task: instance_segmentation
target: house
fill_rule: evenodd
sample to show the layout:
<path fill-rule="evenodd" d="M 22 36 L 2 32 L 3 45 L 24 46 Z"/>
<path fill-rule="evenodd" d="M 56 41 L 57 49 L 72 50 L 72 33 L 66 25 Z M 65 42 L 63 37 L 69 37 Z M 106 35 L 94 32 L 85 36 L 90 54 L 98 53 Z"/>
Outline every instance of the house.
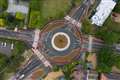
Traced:
<path fill-rule="evenodd" d="M 14 15 L 17 11 L 18 12 L 25 14 L 28 14 L 29 10 L 29 8 L 28 7 L 24 5 L 16 4 L 16 0 L 8 0 L 8 4 L 9 2 L 7 12 L 10 13 L 14 13 Z"/>
<path fill-rule="evenodd" d="M 98 26 L 102 26 L 107 18 L 108 18 L 116 4 L 116 1 L 114 0 L 101 0 L 101 1 L 97 8 L 96 7 L 96 12 L 95 13 L 91 18 L 92 24 L 94 24 Z"/>

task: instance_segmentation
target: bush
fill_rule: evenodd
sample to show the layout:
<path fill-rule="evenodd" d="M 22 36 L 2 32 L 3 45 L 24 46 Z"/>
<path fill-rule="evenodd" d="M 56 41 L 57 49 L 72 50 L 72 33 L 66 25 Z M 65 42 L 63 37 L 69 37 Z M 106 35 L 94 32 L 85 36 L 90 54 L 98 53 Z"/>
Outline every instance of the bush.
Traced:
<path fill-rule="evenodd" d="M 93 34 L 94 30 L 94 26 L 92 25 L 88 19 L 85 19 L 82 24 L 82 32 L 86 34 Z"/>
<path fill-rule="evenodd" d="M 120 69 L 120 57 L 119 53 L 115 53 L 114 56 L 115 61 L 114 65 L 119 69 Z"/>
<path fill-rule="evenodd" d="M 24 20 L 25 19 L 25 15 L 23 13 L 17 12 L 16 15 L 16 19 L 20 20 Z"/>
<path fill-rule="evenodd" d="M 41 17 L 39 16 L 41 16 L 39 11 L 31 11 L 30 15 L 30 19 L 29 26 L 32 28 L 39 27 L 40 26 L 42 21 L 41 22 Z"/>
<path fill-rule="evenodd" d="M 0 21 L 0 27 L 4 27 L 6 22 L 4 21 L 6 20 L 1 18 Z"/>
<path fill-rule="evenodd" d="M 73 6 L 79 6 L 82 2 L 82 0 L 72 0 L 73 4 Z"/>

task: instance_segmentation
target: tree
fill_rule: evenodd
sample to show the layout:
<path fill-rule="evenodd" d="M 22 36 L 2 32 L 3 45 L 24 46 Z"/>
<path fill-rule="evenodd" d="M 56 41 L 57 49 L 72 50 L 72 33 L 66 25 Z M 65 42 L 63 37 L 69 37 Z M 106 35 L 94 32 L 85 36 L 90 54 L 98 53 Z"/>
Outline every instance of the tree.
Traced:
<path fill-rule="evenodd" d="M 64 74 L 65 78 L 65 80 L 72 80 L 73 78 L 71 76 L 72 72 L 73 73 L 76 66 L 81 64 L 84 68 L 86 68 L 86 64 L 84 62 L 77 60 L 79 61 L 75 61 L 69 64 L 65 64 L 65 65 L 61 67 L 62 66 L 56 66 L 56 64 L 53 68 L 53 71 L 57 71 L 62 70 Z"/>
<path fill-rule="evenodd" d="M 113 11 L 119 13 L 120 13 L 120 0 L 118 0 L 117 4 L 114 9 Z"/>
<path fill-rule="evenodd" d="M 7 22 L 7 25 L 9 25 L 7 26 L 8 29 L 14 29 L 17 26 L 20 28 L 20 27 L 23 27 L 24 20 L 19 20 L 23 18 L 21 17 L 22 15 L 18 13 L 18 15 L 16 15 L 16 17 L 10 14 L 9 14 L 6 16 L 6 22 Z M 19 19 L 16 19 L 16 17 L 18 18 L 19 15 Z M 21 17 L 21 18 L 20 17 Z"/>
<path fill-rule="evenodd" d="M 99 52 L 97 55 L 97 71 L 100 72 L 111 72 L 112 66 L 113 66 L 115 62 L 114 63 L 115 60 L 113 56 L 113 52 L 111 48 L 107 47 L 103 47 Z"/>
<path fill-rule="evenodd" d="M 116 53 L 114 55 L 115 62 L 114 65 L 118 68 L 120 69 L 120 55 Z"/>
<path fill-rule="evenodd" d="M 85 67 L 86 67 L 86 64 L 84 62 L 77 60 L 79 61 L 75 61 L 69 64 L 64 65 L 64 67 L 62 69 L 64 73 L 65 77 L 66 80 L 72 80 L 73 78 L 72 79 L 71 75 L 74 71 L 74 70 L 77 65 L 81 65 Z"/>
<path fill-rule="evenodd" d="M 3 11 L 7 9 L 8 5 L 8 1 L 6 0 L 0 0 L 0 11 Z"/>
<path fill-rule="evenodd" d="M 94 30 L 93 32 L 94 29 L 94 26 L 92 25 L 88 19 L 85 19 L 82 24 L 82 29 L 83 33 L 88 34 L 93 34 Z"/>
<path fill-rule="evenodd" d="M 116 32 L 111 31 L 104 29 L 100 29 L 96 32 L 96 36 L 102 39 L 103 39 L 106 44 L 111 45 L 118 42 L 120 38 L 119 34 L 120 36 L 120 34 Z"/>

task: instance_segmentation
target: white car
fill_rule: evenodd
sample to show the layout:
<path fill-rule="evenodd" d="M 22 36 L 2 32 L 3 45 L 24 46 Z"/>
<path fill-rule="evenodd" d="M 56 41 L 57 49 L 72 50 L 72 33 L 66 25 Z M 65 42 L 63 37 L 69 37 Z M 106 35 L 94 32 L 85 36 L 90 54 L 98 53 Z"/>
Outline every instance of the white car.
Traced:
<path fill-rule="evenodd" d="M 23 74 L 18 78 L 21 79 L 26 75 Z"/>

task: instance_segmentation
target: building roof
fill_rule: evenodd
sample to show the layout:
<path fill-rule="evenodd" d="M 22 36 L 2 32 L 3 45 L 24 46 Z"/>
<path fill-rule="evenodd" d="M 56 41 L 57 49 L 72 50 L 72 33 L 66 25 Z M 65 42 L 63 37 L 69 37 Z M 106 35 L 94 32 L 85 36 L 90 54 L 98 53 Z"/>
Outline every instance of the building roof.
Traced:
<path fill-rule="evenodd" d="M 96 7 L 96 12 L 92 17 L 91 19 L 92 23 L 92 24 L 96 24 L 98 26 L 102 26 L 105 21 L 108 17 L 112 11 L 116 4 L 117 3 L 113 0 L 101 0 L 101 1 L 97 8 Z"/>
<path fill-rule="evenodd" d="M 10 0 L 8 1 L 9 3 L 8 7 L 7 12 L 12 13 L 20 12 L 26 14 L 28 13 L 29 9 L 29 8 L 23 5 L 21 5 L 17 4 L 16 6 L 15 1 L 16 0 Z"/>
<path fill-rule="evenodd" d="M 28 7 L 21 5 L 10 5 L 8 8 L 7 12 L 13 13 L 20 12 L 26 14 L 28 13 Z"/>

